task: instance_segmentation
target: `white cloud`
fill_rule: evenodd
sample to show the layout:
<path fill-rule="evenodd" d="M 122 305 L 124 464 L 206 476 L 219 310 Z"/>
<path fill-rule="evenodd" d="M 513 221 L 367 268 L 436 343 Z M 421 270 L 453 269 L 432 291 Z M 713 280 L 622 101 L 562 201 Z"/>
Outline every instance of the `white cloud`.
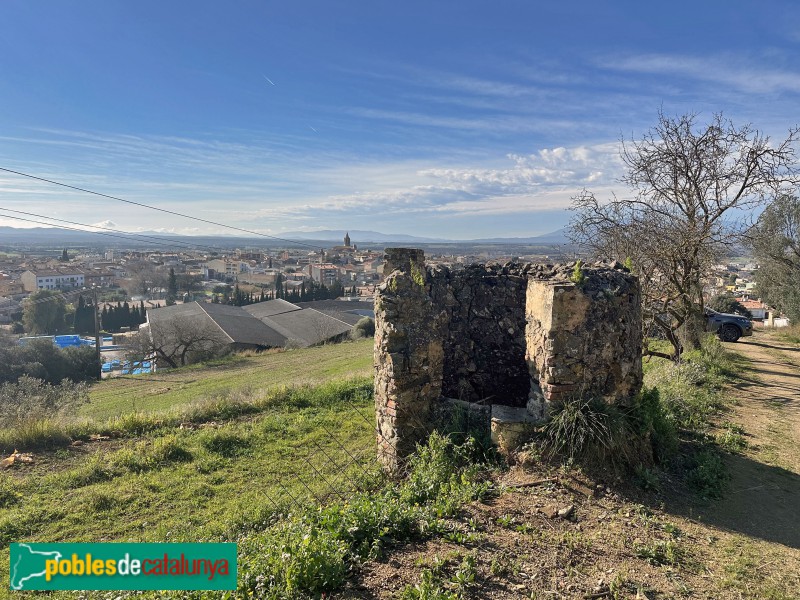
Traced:
<path fill-rule="evenodd" d="M 601 66 L 608 69 L 653 74 L 668 74 L 682 76 L 702 81 L 730 86 L 749 93 L 774 93 L 785 92 L 796 93 L 800 92 L 800 72 L 794 69 L 778 68 L 773 62 L 748 60 L 741 57 L 727 56 L 700 57 L 684 55 L 652 54 L 634 56 L 607 58 L 600 61 Z"/>
<path fill-rule="evenodd" d="M 562 209 L 569 206 L 571 198 L 587 185 L 600 194 L 609 193 L 612 185 L 622 170 L 616 142 L 589 146 L 546 148 L 529 155 L 509 154 L 505 160 L 506 166 L 491 169 L 472 167 L 432 167 L 420 169 L 413 173 L 405 172 L 405 178 L 396 175 L 391 186 L 368 186 L 368 190 L 345 194 L 337 194 L 311 201 L 295 209 L 307 215 L 325 216 L 335 214 L 373 215 L 386 214 L 405 215 L 418 213 L 453 214 L 496 214 L 529 213 Z"/>

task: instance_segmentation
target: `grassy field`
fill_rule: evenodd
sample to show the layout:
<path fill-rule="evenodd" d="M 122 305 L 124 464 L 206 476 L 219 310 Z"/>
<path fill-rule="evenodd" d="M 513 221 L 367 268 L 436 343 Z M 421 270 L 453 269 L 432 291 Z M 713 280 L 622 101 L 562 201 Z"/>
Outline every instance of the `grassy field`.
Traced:
<path fill-rule="evenodd" d="M 208 365 L 200 365 L 149 375 L 127 376 L 105 380 L 91 389 L 90 402 L 80 409 L 79 415 L 100 420 L 127 413 L 159 411 L 205 398 L 222 395 L 232 390 L 244 388 L 259 389 L 277 386 L 316 384 L 343 377 L 371 376 L 373 341 L 369 340 L 283 352 L 243 356 L 233 356 Z"/>
<path fill-rule="evenodd" d="M 234 540 L 249 531 L 263 529 L 275 516 L 311 503 L 324 503 L 347 496 L 375 476 L 374 413 L 371 374 L 371 341 L 256 356 L 234 357 L 218 363 L 147 377 L 122 378 L 96 384 L 75 425 L 64 423 L 64 430 L 83 442 L 53 450 L 33 452 L 34 463 L 0 472 L 0 546 L 19 541 L 205 541 Z M 0 573 L 8 572 L 8 552 L 0 555 Z M 10 592 L 0 589 L 0 598 Z"/>
<path fill-rule="evenodd" d="M 678 365 L 658 359 L 647 362 L 645 382 L 659 391 L 660 412 L 638 413 L 654 420 L 659 413 L 678 433 L 673 439 L 654 424 L 647 438 L 668 454 L 619 478 L 601 470 L 598 480 L 570 462 L 543 457 L 540 439 L 517 456 L 514 468 L 486 457 L 475 443 L 456 450 L 439 436 L 413 460 L 409 477 L 400 481 L 380 479 L 376 463 L 370 342 L 231 359 L 216 364 L 148 377 L 103 382 L 95 387 L 80 419 L 63 430 L 82 443 L 34 453 L 34 462 L 0 472 L 0 545 L 21 541 L 238 541 L 240 565 L 238 598 L 381 598 L 460 600 L 467 598 L 520 599 L 552 597 L 780 599 L 796 598 L 800 556 L 792 504 L 799 483 L 794 439 L 771 435 L 778 410 L 789 423 L 789 408 L 771 406 L 790 394 L 796 374 L 791 347 L 779 366 L 769 357 L 774 345 L 767 339 L 725 347 L 712 339 Z M 217 593 L 186 595 L 155 592 L 143 597 L 217 598 Z M 52 598 L 110 598 L 118 595 L 55 593 Z M 764 462 L 767 443 L 774 444 L 775 464 Z M 0 598 L 33 596 L 0 588 Z M 8 571 L 8 552 L 0 554 L 0 574 Z M 760 405 L 766 391 L 777 401 Z"/>
<path fill-rule="evenodd" d="M 0 546 L 19 541 L 231 541 L 250 531 L 264 529 L 276 514 L 292 511 L 314 502 L 322 503 L 350 495 L 374 474 L 374 444 L 371 381 L 364 378 L 297 390 L 290 396 L 277 396 L 271 410 L 227 423 L 207 423 L 184 429 L 164 427 L 139 438 L 105 440 L 35 456 L 35 465 L 0 475 Z M 8 573 L 8 552 L 0 556 L 0 572 Z"/>

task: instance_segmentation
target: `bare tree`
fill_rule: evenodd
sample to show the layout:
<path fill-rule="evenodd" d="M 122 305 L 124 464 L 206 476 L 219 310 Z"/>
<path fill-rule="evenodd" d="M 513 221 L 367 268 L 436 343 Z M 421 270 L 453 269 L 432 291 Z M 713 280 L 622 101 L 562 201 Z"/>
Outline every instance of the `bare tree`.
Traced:
<path fill-rule="evenodd" d="M 178 316 L 168 319 L 162 319 L 141 327 L 138 335 L 133 337 L 128 346 L 130 352 L 141 357 L 151 357 L 171 367 L 175 368 L 217 356 L 225 352 L 229 345 L 230 341 L 219 328 L 212 323 L 200 323 L 197 319 Z"/>
<path fill-rule="evenodd" d="M 129 274 L 128 291 L 131 295 L 148 295 L 153 288 L 163 288 L 167 286 L 167 276 L 163 273 L 157 271 L 154 264 L 146 261 L 128 261 L 126 268 Z"/>
<path fill-rule="evenodd" d="M 696 114 L 672 118 L 660 113 L 657 125 L 638 140 L 623 141 L 620 154 L 626 170 L 620 181 L 633 191 L 631 196 L 603 202 L 586 190 L 573 199 L 574 216 L 571 222 L 571 239 L 595 255 L 630 262 L 641 283 L 646 326 L 658 328 L 674 347 L 672 353 L 645 352 L 675 359 L 683 352 L 684 342 L 693 348 L 699 345 L 705 321 L 704 312 L 703 281 L 710 268 L 731 245 L 740 242 L 748 224 L 740 215 L 795 185 L 800 178 L 793 151 L 799 130 L 791 129 L 785 139 L 777 145 L 750 125 L 736 126 L 719 114 L 714 115 L 709 124 L 698 127 Z"/>

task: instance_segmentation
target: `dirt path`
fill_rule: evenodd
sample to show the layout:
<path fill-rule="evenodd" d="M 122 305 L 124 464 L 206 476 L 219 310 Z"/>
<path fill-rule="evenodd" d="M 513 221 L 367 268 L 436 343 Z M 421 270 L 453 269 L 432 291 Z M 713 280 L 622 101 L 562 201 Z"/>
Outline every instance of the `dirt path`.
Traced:
<path fill-rule="evenodd" d="M 468 558 L 473 561 L 472 583 L 468 584 L 462 598 L 478 600 L 580 599 L 595 598 L 670 600 L 689 598 L 716 600 L 797 600 L 800 588 L 800 350 L 760 331 L 756 336 L 724 347 L 741 356 L 740 377 L 733 380 L 725 393 L 734 406 L 721 417 L 717 434 L 725 431 L 724 420 L 742 426 L 749 446 L 740 453 L 723 453 L 732 479 L 721 500 L 703 501 L 667 473 L 662 473 L 661 488 L 649 491 L 623 486 L 601 485 L 577 471 L 549 468 L 533 459 L 529 465 L 517 465 L 502 476 L 509 487 L 501 496 L 469 505 L 464 514 L 448 523 L 452 530 L 433 539 L 396 548 L 382 560 L 367 562 L 338 599 L 393 600 L 400 598 L 446 598 L 459 576 L 464 580 Z M 427 568 L 427 583 L 421 572 Z"/>
<path fill-rule="evenodd" d="M 800 348 L 777 340 L 773 335 L 758 332 L 755 336 L 725 347 L 743 356 L 749 364 L 741 380 L 732 387 L 736 404 L 728 418 L 743 427 L 750 447 L 743 454 L 727 456 L 732 478 L 729 492 L 703 516 L 706 523 L 800 550 Z"/>

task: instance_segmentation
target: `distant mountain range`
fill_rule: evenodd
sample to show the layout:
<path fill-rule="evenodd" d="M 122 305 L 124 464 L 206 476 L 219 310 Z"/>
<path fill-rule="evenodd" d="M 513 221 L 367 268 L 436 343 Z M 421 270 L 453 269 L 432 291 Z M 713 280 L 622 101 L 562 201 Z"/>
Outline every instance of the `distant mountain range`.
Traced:
<path fill-rule="evenodd" d="M 289 232 L 280 235 L 285 238 L 303 240 L 328 241 L 341 241 L 348 232 L 353 244 L 372 242 L 387 243 L 418 243 L 422 244 L 441 243 L 530 244 L 561 244 L 568 243 L 565 227 L 556 231 L 541 235 L 529 237 L 506 237 L 484 238 L 465 240 L 456 240 L 445 238 L 439 238 L 421 237 L 403 234 L 386 234 L 374 231 L 356 230 L 323 230 L 311 232 Z"/>
<path fill-rule="evenodd" d="M 101 235 L 97 233 L 69 230 L 57 228 L 30 228 L 26 229 L 0 226 L 0 247 L 4 244 L 23 245 L 57 245 L 128 246 L 152 246 L 158 243 L 136 236 L 145 236 L 162 239 L 165 245 L 172 239 L 179 240 L 185 243 L 230 246 L 245 242 L 250 245 L 257 243 L 262 245 L 270 240 L 265 237 L 225 236 L 191 236 L 153 232 L 137 232 L 129 237 L 124 234 Z M 499 237 L 468 240 L 422 237 L 403 234 L 387 234 L 379 232 L 362 230 L 349 230 L 351 241 L 357 245 L 394 243 L 403 244 L 480 244 L 551 245 L 568 243 L 565 233 L 565 228 L 547 234 L 529 237 Z M 327 246 L 341 244 L 347 230 L 321 230 L 312 232 L 290 232 L 278 234 L 277 237 L 286 240 L 311 241 L 323 243 Z M 275 246 L 282 246 L 282 242 L 276 241 Z"/>

